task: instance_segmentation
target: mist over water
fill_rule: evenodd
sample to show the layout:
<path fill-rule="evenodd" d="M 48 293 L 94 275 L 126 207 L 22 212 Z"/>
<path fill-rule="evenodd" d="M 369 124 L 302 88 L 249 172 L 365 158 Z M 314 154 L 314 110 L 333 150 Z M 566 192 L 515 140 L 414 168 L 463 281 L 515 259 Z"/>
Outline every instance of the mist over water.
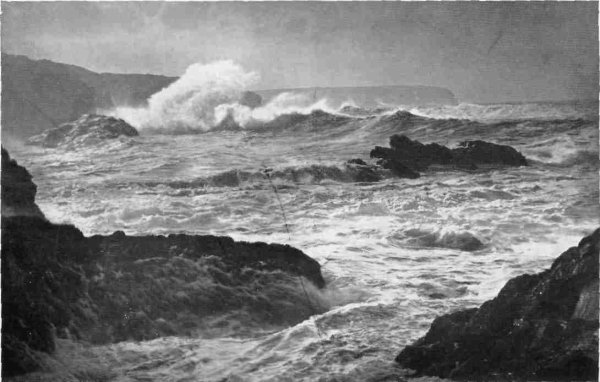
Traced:
<path fill-rule="evenodd" d="M 73 223 L 87 235 L 107 234 L 119 229 L 134 235 L 176 233 L 229 235 L 237 240 L 285 243 L 300 249 L 320 262 L 328 286 L 321 291 L 306 281 L 308 295 L 323 311 L 292 327 L 254 326 L 249 330 L 216 335 L 213 326 L 191 338 L 166 337 L 150 341 L 90 347 L 61 341 L 58 359 L 65 363 L 64 375 L 90 375 L 116 381 L 162 380 L 167 381 L 230 381 L 329 380 L 366 381 L 406 375 L 392 361 L 401 348 L 424 334 L 434 317 L 455 310 L 473 307 L 494 296 L 511 276 L 545 270 L 557 256 L 598 225 L 598 125 L 596 105 L 557 103 L 404 107 L 397 104 L 373 110 L 349 103 L 340 108 L 327 107 L 327 100 L 313 100 L 292 94 L 282 94 L 254 110 L 239 103 L 242 91 L 251 88 L 257 77 L 229 60 L 207 65 L 192 65 L 181 79 L 151 97 L 147 108 L 113 110 L 140 130 L 140 136 L 73 148 L 44 149 L 29 146 L 15 147 L 10 154 L 31 171 L 38 186 L 37 202 L 50 221 Z M 352 158 L 368 159 L 374 145 L 387 146 L 390 135 L 397 133 L 426 142 L 436 142 L 452 146 L 466 139 L 481 139 L 513 146 L 526 156 L 531 166 L 483 171 L 428 171 L 419 179 L 387 179 L 377 183 L 353 183 L 345 174 L 344 162 Z M 218 125 L 231 117 L 241 129 L 219 130 Z M 277 188 L 289 229 L 288 234 L 273 185 Z M 260 170 L 273 168 L 272 185 Z"/>

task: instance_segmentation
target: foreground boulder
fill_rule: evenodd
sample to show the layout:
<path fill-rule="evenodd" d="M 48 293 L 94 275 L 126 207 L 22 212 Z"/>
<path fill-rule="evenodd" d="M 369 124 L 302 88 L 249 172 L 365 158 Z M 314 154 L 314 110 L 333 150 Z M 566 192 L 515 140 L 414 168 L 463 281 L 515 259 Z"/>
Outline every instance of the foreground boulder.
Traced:
<path fill-rule="evenodd" d="M 451 149 L 436 143 L 424 144 L 418 141 L 414 141 L 403 135 L 393 135 L 390 139 L 390 148 L 376 146 L 370 153 L 370 158 L 379 158 L 378 164 L 387 169 L 391 170 L 396 176 L 410 178 L 418 177 L 418 172 L 427 170 L 432 165 L 452 166 L 467 169 L 476 169 L 480 166 L 490 165 L 495 166 L 527 166 L 527 161 L 523 155 L 510 146 L 500 145 L 479 140 L 461 142 L 458 148 Z"/>
<path fill-rule="evenodd" d="M 325 285 L 318 263 L 297 249 L 286 245 L 238 242 L 226 237 L 192 235 L 146 236 L 132 237 L 118 231 L 112 235 L 86 237 L 74 226 L 54 224 L 46 220 L 34 203 L 35 187 L 28 172 L 14 161 L 3 150 L 2 171 L 3 212 L 2 217 L 2 376 L 26 373 L 44 367 L 40 352 L 51 353 L 55 350 L 55 337 L 66 338 L 100 344 L 129 340 L 145 340 L 170 335 L 239 335 L 254 328 L 276 327 L 294 324 L 326 309 L 306 294 L 303 278 L 320 288 Z"/>
<path fill-rule="evenodd" d="M 55 128 L 50 129 L 40 134 L 30 138 L 27 142 L 33 145 L 38 145 L 52 148 L 65 145 L 85 145 L 100 142 L 104 140 L 117 138 L 120 136 L 137 136 L 139 135 L 136 129 L 123 120 L 108 116 L 93 114 L 85 114 L 73 122 L 65 123 Z"/>
<path fill-rule="evenodd" d="M 556 259 L 549 270 L 533 275 L 523 275 L 510 280 L 495 299 L 485 302 L 480 308 L 460 311 L 439 317 L 433 323 L 428 333 L 412 345 L 408 346 L 397 356 L 396 361 L 404 367 L 415 370 L 418 375 L 437 376 L 443 378 L 478 380 L 598 380 L 598 274 L 600 234 L 599 228 L 593 234 L 582 239 L 578 246 L 569 249 Z"/>

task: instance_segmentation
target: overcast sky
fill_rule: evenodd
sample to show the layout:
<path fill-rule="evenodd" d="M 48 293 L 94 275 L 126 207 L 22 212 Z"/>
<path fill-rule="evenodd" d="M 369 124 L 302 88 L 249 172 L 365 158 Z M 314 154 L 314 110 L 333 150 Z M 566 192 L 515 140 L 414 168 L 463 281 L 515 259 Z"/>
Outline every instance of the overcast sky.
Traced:
<path fill-rule="evenodd" d="M 61 2 L 12 3 L 4 1 L 2 5 L 2 51 L 79 65 L 95 71 L 180 75 L 190 63 L 232 58 L 247 69 L 258 71 L 261 76 L 259 88 L 412 84 L 446 86 L 462 100 L 479 102 L 587 98 L 598 95 L 598 4 L 594 2 L 535 2 L 515 3 L 475 2 L 471 3 L 421 2 L 352 3 L 342 2 L 319 3 L 309 2 L 265 3 Z"/>

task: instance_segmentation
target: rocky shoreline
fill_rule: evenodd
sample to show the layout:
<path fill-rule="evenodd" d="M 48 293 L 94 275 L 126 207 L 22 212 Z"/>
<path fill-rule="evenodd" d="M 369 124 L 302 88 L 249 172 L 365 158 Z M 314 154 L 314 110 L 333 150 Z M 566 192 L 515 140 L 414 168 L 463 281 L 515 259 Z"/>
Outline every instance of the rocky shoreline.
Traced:
<path fill-rule="evenodd" d="M 578 246 L 568 249 L 555 260 L 550 269 L 534 275 L 524 275 L 511 279 L 493 300 L 485 302 L 480 308 L 454 312 L 437 318 L 426 335 L 402 351 L 395 359 L 401 366 L 414 370 L 415 374 L 462 380 L 598 380 L 598 288 L 600 236 L 599 228 L 594 233 L 582 239 Z"/>
<path fill-rule="evenodd" d="M 66 338 L 99 344 L 131 340 L 146 340 L 169 335 L 192 335 L 199 331 L 215 330 L 227 333 L 243 333 L 245 325 L 292 325 L 325 310 L 305 294 L 303 278 L 320 288 L 325 286 L 319 264 L 299 250 L 287 245 L 237 242 L 228 237 L 189 235 L 147 236 L 133 237 L 117 231 L 113 235 L 85 237 L 75 226 L 50 223 L 35 204 L 36 187 L 27 171 L 10 158 L 7 152 L 2 149 L 2 376 L 12 376 L 43 368 L 38 352 L 52 353 L 55 348 L 55 338 Z"/>
<path fill-rule="evenodd" d="M 260 326 L 279 327 L 293 325 L 328 309 L 307 295 L 304 282 L 310 282 L 318 289 L 326 286 L 319 264 L 301 251 L 287 245 L 237 242 L 228 237 L 175 234 L 166 236 L 129 236 L 119 231 L 107 236 L 84 236 L 75 226 L 50 223 L 35 203 L 36 186 L 27 170 L 17 164 L 2 148 L 2 376 L 11 376 L 44 369 L 40 353 L 54 353 L 57 337 L 95 344 L 152 339 L 165 336 L 194 336 L 201 332 L 204 336 L 243 335 Z M 598 271 L 600 240 L 600 228 L 559 256 L 550 269 L 535 275 L 523 275 L 509 281 L 496 298 L 478 308 L 456 312 L 436 318 L 426 336 L 401 351 L 395 359 L 401 367 L 414 370 L 415 375 L 468 380 L 596 380 L 598 372 Z M 527 165 L 525 158 L 512 148 L 481 141 L 467 142 L 456 149 L 413 141 L 403 136 L 391 136 L 391 148 L 376 148 L 372 156 L 381 160 L 376 166 L 359 159 L 348 160 L 343 171 L 333 168 L 318 168 L 269 174 L 276 177 L 304 178 L 306 173 L 322 178 L 335 177 L 349 181 L 374 182 L 405 168 L 417 174 L 439 164 L 468 169 L 483 165 L 516 166 Z M 415 238 L 432 245 L 443 239 L 459 248 L 476 251 L 484 245 L 475 238 L 466 236 L 444 238 L 415 232 Z M 237 173 L 211 182 L 238 182 L 255 175 Z"/>

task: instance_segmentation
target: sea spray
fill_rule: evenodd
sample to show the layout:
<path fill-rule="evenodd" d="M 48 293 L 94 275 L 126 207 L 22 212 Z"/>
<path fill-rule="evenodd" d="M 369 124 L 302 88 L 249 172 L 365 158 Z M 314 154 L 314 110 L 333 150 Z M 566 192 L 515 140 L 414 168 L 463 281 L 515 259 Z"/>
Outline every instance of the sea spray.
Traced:
<path fill-rule="evenodd" d="M 254 128 L 285 114 L 309 114 L 316 110 L 320 110 L 335 113 L 334 109 L 329 106 L 326 99 L 314 100 L 304 94 L 284 92 L 277 95 L 264 105 L 259 107 L 251 107 L 242 102 L 244 92 L 257 83 L 259 76 L 256 72 L 246 70 L 231 60 L 227 60 L 206 64 L 196 63 L 189 66 L 184 74 L 175 82 L 151 96 L 146 107 L 118 107 L 112 110 L 101 112 L 124 119 L 144 133 L 179 134 L 202 133 L 217 128 L 224 128 L 227 121 L 227 127 Z"/>
<path fill-rule="evenodd" d="M 172 134 L 178 134 L 204 132 L 210 130 L 218 121 L 215 115 L 215 108 L 220 105 L 239 101 L 244 91 L 250 86 L 255 84 L 259 78 L 257 72 L 247 71 L 229 59 L 206 64 L 197 63 L 190 65 L 179 79 L 167 87 L 156 93 L 149 98 L 147 107 L 141 108 L 129 108 L 123 107 L 113 110 L 112 114 L 119 116 L 143 131 L 150 132 L 160 132 Z"/>

